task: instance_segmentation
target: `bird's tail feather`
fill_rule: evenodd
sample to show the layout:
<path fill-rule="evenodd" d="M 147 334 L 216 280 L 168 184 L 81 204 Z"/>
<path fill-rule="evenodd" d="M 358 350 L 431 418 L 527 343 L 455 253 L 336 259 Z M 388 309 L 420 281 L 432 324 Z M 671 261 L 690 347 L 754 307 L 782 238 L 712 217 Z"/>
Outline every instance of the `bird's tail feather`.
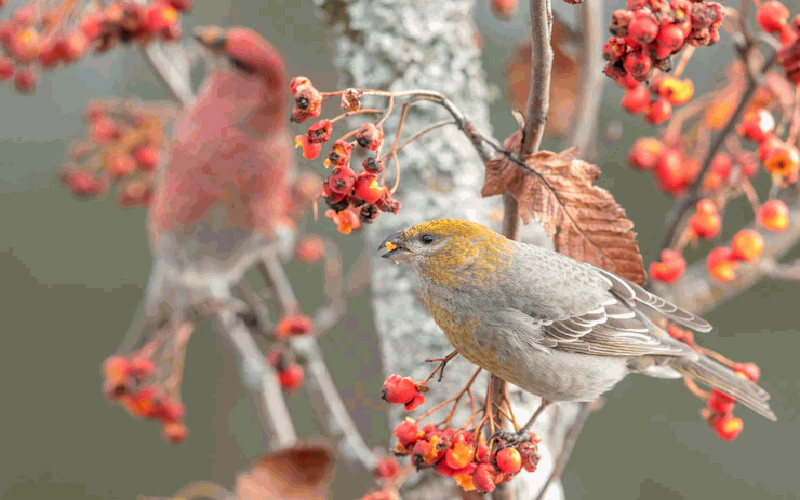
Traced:
<path fill-rule="evenodd" d="M 676 359 L 670 365 L 682 374 L 696 379 L 702 383 L 725 393 L 734 398 L 752 410 L 771 420 L 776 422 L 776 417 L 767 402 L 770 396 L 765 390 L 753 382 L 737 374 L 727 367 L 705 356 L 700 356 L 696 359 Z"/>

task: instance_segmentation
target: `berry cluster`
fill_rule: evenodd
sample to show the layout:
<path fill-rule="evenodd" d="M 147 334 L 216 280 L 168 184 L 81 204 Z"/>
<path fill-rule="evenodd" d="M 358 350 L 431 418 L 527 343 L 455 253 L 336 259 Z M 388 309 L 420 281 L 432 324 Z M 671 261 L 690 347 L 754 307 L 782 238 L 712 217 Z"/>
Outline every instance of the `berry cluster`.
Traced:
<path fill-rule="evenodd" d="M 156 420 L 160 422 L 163 436 L 166 441 L 172 444 L 182 444 L 188 436 L 188 430 L 183 421 L 186 409 L 182 403 L 170 397 L 162 387 L 154 384 L 147 384 L 146 380 L 152 375 L 155 369 L 155 364 L 150 358 L 140 355 L 134 355 L 130 357 L 114 356 L 105 359 L 102 368 L 104 379 L 104 391 L 109 400 L 121 404 L 134 417 Z"/>
<path fill-rule="evenodd" d="M 383 183 L 385 169 L 382 160 L 376 156 L 363 159 L 361 171 L 357 173 L 350 166 L 353 149 L 358 146 L 365 151 L 380 151 L 385 138 L 381 122 L 365 124 L 335 141 L 324 161 L 325 167 L 333 167 L 330 176 L 322 182 L 322 196 L 330 209 L 324 214 L 333 221 L 341 233 L 348 234 L 363 223 L 372 223 L 381 212 L 397 213 L 401 203 L 392 197 L 390 191 Z M 319 156 L 323 144 L 331 140 L 334 123 L 341 118 L 361 111 L 361 93 L 353 88 L 337 93 L 320 93 L 306 77 L 293 77 L 290 83 L 290 91 L 295 101 L 291 120 L 299 123 L 320 116 L 323 102 L 336 94 L 341 94 L 341 109 L 346 112 L 331 120 L 325 119 L 317 121 L 304 134 L 295 136 L 296 147 L 302 147 L 304 158 L 313 160 Z M 354 140 L 349 142 L 344 139 L 354 135 Z M 363 110 L 370 113 L 375 110 Z"/>
<path fill-rule="evenodd" d="M 80 2 L 61 1 L 47 9 L 41 2 L 32 2 L 18 6 L 10 18 L 0 22 L 0 80 L 9 80 L 13 78 L 16 89 L 21 92 L 31 92 L 35 90 L 37 79 L 37 67 L 46 70 L 55 69 L 60 63 L 71 64 L 81 59 L 91 50 L 101 54 L 119 43 L 135 42 L 144 45 L 156 39 L 171 41 L 179 39 L 181 35 L 177 12 L 187 12 L 191 7 L 191 0 L 157 0 L 147 5 L 140 5 L 130 0 L 109 2 L 98 9 L 79 12 Z M 71 19 L 78 19 L 77 23 L 72 23 Z"/>
<path fill-rule="evenodd" d="M 123 208 L 147 206 L 152 197 L 155 172 L 160 162 L 163 133 L 161 116 L 146 112 L 141 108 L 130 107 L 120 113 L 104 103 L 96 102 L 88 106 L 84 116 L 89 128 L 89 138 L 74 146 L 70 154 L 72 160 L 71 164 L 62 169 L 61 181 L 75 195 L 86 198 L 96 198 L 105 196 L 113 184 L 117 184 L 117 203 Z"/>
<path fill-rule="evenodd" d="M 759 26 L 763 31 L 776 35 L 781 45 L 780 49 L 776 58 L 783 68 L 787 79 L 796 85 L 800 85 L 800 14 L 796 15 L 789 24 L 790 12 L 784 4 L 776 0 L 770 0 L 760 4 L 757 13 L 756 19 Z"/>
<path fill-rule="evenodd" d="M 381 396 L 383 400 L 391 404 L 400 404 L 404 405 L 406 411 L 412 411 L 422 405 L 425 401 L 425 397 L 421 392 L 427 390 L 427 387 L 416 384 L 414 380 L 409 377 L 402 377 L 394 373 L 388 377 L 384 383 L 382 389 Z"/>
<path fill-rule="evenodd" d="M 266 357 L 269 363 L 277 372 L 279 384 L 287 391 L 294 391 L 302 385 L 304 378 L 304 373 L 303 369 L 298 363 L 291 361 L 283 351 L 279 349 L 273 349 L 267 352 Z"/>
<path fill-rule="evenodd" d="M 701 166 L 697 160 L 688 156 L 678 147 L 669 147 L 662 141 L 653 137 L 640 137 L 631 148 L 628 154 L 628 160 L 631 165 L 638 170 L 651 172 L 657 185 L 660 190 L 675 197 L 683 195 L 692 184 L 699 173 Z"/>
<path fill-rule="evenodd" d="M 641 83 L 650 79 L 656 69 L 667 71 L 671 69 L 670 56 L 680 51 L 685 45 L 704 46 L 716 43 L 720 39 L 718 30 L 723 18 L 723 11 L 720 4 L 713 2 L 682 0 L 628 0 L 625 10 L 616 10 L 612 16 L 610 31 L 613 36 L 603 47 L 603 56 L 608 61 L 603 72 L 627 90 L 623 103 L 624 108 L 634 114 L 645 113 L 645 120 L 658 125 L 671 117 L 672 106 L 685 103 L 693 96 L 692 81 L 664 76 L 655 80 L 649 88 Z"/>
<path fill-rule="evenodd" d="M 396 455 L 410 456 L 416 469 L 432 468 L 442 476 L 451 477 L 466 491 L 476 490 L 482 492 L 492 492 L 496 485 L 509 480 L 523 469 L 529 472 L 534 472 L 539 462 L 538 445 L 539 439 L 531 432 L 531 439 L 512 446 L 506 446 L 499 438 L 494 449 L 489 448 L 482 437 L 476 439 L 472 432 L 450 428 L 442 430 L 435 424 L 429 423 L 420 428 L 415 420 L 407 418 L 395 428 L 394 434 L 398 441 L 395 450 Z"/>

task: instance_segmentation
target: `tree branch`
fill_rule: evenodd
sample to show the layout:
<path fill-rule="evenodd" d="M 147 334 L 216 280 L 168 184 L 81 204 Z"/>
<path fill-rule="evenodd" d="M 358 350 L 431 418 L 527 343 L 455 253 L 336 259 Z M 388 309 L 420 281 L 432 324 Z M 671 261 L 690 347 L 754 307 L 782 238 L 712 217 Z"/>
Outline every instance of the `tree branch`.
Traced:
<path fill-rule="evenodd" d="M 553 19 L 549 0 L 532 0 L 530 9 L 532 50 L 531 85 L 526 111 L 520 155 L 524 157 L 538 150 L 544 133 L 549 107 L 549 94 L 553 52 L 550 44 L 552 23 Z"/>
<path fill-rule="evenodd" d="M 784 267 L 774 263 L 796 246 L 800 238 L 800 188 L 794 186 L 786 195 L 786 201 L 789 206 L 789 225 L 785 230 L 778 232 L 761 232 L 764 239 L 764 250 L 759 260 L 765 264 L 741 265 L 736 272 L 736 277 L 732 282 L 722 283 L 710 277 L 704 260 L 691 265 L 678 282 L 670 286 L 658 283 L 652 284 L 655 292 L 678 306 L 698 314 L 712 309 L 721 303 L 743 292 L 757 283 L 763 278 L 776 277 L 775 271 Z M 754 223 L 749 228 L 759 229 Z"/>

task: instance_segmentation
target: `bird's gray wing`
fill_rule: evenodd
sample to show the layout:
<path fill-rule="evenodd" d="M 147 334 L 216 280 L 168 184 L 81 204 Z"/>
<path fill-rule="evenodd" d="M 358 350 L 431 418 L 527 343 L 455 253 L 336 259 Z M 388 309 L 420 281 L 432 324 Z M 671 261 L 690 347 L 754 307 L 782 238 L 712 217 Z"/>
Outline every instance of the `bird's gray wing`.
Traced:
<path fill-rule="evenodd" d="M 693 351 L 689 346 L 672 339 L 650 321 L 645 315 L 631 307 L 627 302 L 610 291 L 607 300 L 583 314 L 560 320 L 544 321 L 542 327 L 542 343 L 546 346 L 557 350 L 582 354 L 609 356 L 638 356 L 655 355 L 678 356 L 690 355 Z"/>
<path fill-rule="evenodd" d="M 630 304 L 640 303 L 664 315 L 669 319 L 683 326 L 699 332 L 709 332 L 713 327 L 705 320 L 647 291 L 640 286 L 626 279 L 604 270 L 597 268 L 601 275 L 608 279 L 612 285 L 610 290 Z"/>

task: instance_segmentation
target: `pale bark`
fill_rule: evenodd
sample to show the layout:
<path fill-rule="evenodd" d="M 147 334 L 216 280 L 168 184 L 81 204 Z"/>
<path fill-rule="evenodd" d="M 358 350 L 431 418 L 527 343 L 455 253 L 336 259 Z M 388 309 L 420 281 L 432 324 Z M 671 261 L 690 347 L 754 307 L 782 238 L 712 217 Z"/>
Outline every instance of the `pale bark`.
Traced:
<path fill-rule="evenodd" d="M 371 88 L 394 91 L 428 89 L 442 92 L 484 133 L 490 133 L 487 88 L 478 50 L 473 43 L 472 1 L 452 0 L 436 2 L 357 0 L 323 7 L 329 12 L 336 12 L 333 42 L 333 61 L 339 73 L 339 87 Z M 499 230 L 500 198 L 481 199 L 479 193 L 483 175 L 483 163 L 464 134 L 453 127 L 432 133 L 402 150 L 399 156 L 402 172 L 398 197 L 403 205 L 398 215 L 384 214 L 365 231 L 367 251 L 373 251 L 387 236 L 421 221 L 449 217 L 475 220 Z M 433 369 L 423 359 L 444 356 L 453 349 L 419 300 L 415 276 L 408 266 L 393 266 L 374 252 L 372 259 L 373 306 L 377 331 L 381 341 L 385 371 L 422 379 Z M 542 438 L 543 460 L 534 474 L 523 473 L 511 482 L 521 499 L 534 496 L 551 471 L 550 447 L 560 447 L 565 428 L 573 421 L 575 407 L 563 404 L 560 410 L 547 412 L 537 428 Z M 457 357 L 448 364 L 442 383 L 432 382 L 425 407 L 429 407 L 455 394 L 474 371 L 474 366 Z M 460 498 L 459 488 L 448 478 L 441 478 L 431 473 L 423 473 L 412 478 L 413 485 L 403 492 L 404 498 Z M 445 111 L 430 102 L 413 105 L 403 129 L 405 136 L 448 117 Z M 538 404 L 538 399 L 512 387 L 511 398 L 518 421 L 525 422 Z M 485 376 L 481 376 L 473 393 L 482 399 L 485 393 Z M 392 409 L 391 426 L 407 415 L 402 409 Z M 387 136 L 391 138 L 396 121 L 390 118 L 386 124 Z M 521 236 L 542 235 L 527 225 Z M 559 483 L 546 498 L 561 498 Z M 457 414 L 455 423 L 466 421 L 468 410 Z M 392 439 L 387 435 L 387 446 L 393 446 Z"/>

